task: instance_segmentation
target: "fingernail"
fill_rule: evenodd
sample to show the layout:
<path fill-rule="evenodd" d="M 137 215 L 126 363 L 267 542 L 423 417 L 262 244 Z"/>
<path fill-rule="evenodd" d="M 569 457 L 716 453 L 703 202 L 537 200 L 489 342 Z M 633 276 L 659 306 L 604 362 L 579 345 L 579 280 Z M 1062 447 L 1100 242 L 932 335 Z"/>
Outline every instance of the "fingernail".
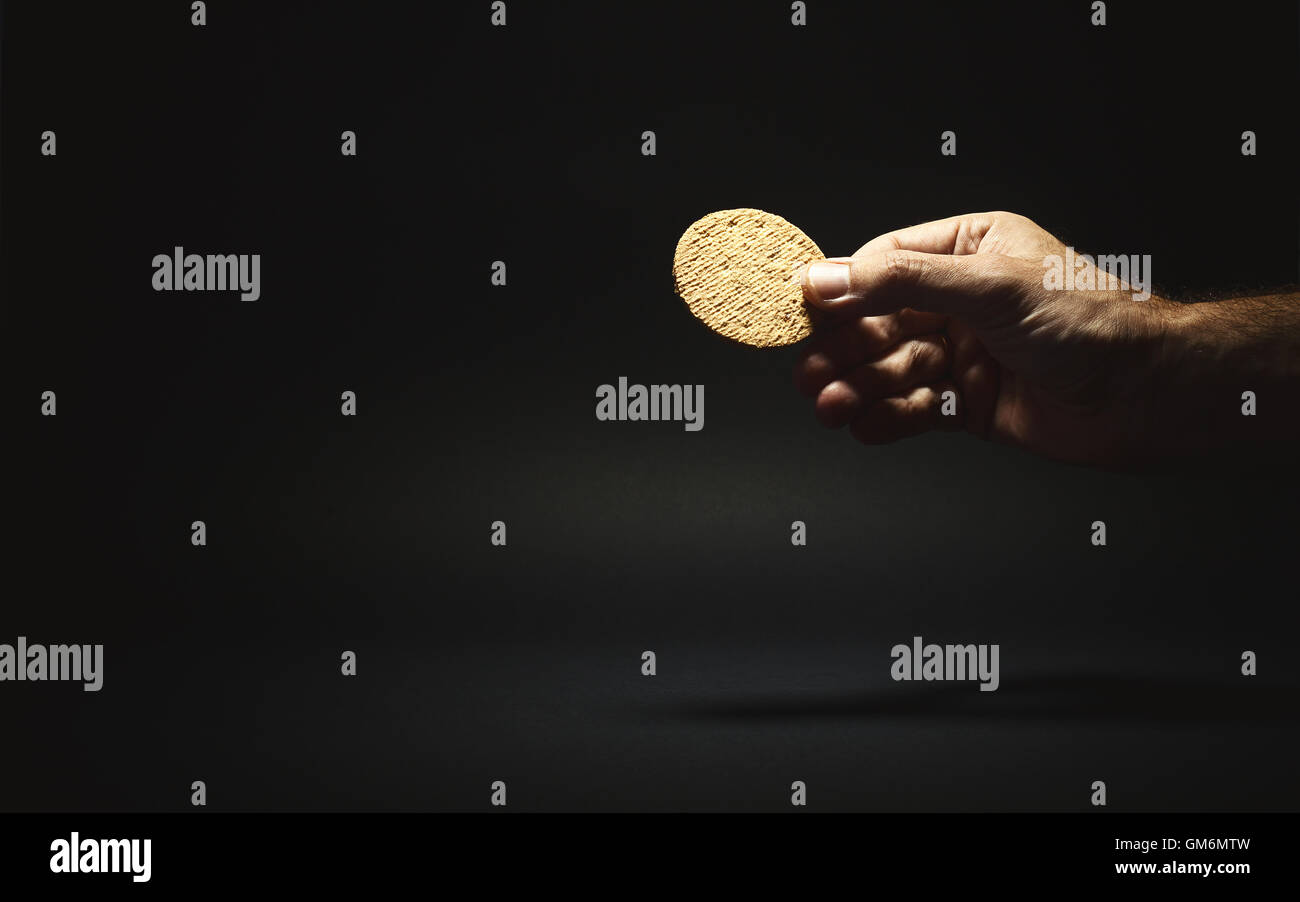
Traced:
<path fill-rule="evenodd" d="M 807 286 L 812 292 L 814 301 L 826 304 L 834 303 L 848 293 L 850 282 L 850 265 L 846 263 L 827 261 L 814 262 L 807 270 Z"/>

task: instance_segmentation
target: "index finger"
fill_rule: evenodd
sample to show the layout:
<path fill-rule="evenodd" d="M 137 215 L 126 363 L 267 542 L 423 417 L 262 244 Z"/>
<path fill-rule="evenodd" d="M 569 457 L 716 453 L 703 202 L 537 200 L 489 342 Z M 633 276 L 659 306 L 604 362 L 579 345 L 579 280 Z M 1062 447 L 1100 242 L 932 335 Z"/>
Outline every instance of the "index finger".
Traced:
<path fill-rule="evenodd" d="M 860 248 L 853 256 L 857 257 L 882 251 L 899 250 L 909 250 L 932 254 L 969 254 L 975 252 L 982 237 L 992 225 L 993 213 L 962 214 L 961 215 L 924 223 L 889 232 L 876 237 Z"/>

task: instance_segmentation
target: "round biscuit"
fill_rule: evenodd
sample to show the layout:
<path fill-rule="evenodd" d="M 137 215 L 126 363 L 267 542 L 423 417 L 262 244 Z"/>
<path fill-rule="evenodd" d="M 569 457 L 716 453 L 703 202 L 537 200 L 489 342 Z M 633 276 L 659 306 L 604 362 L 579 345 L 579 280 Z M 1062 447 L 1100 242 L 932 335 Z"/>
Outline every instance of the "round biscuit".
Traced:
<path fill-rule="evenodd" d="M 675 289 L 693 315 L 718 334 L 755 347 L 777 347 L 796 343 L 812 332 L 812 323 L 804 300 L 800 276 L 805 264 L 825 257 L 809 236 L 781 217 L 758 209 L 743 208 L 713 212 L 690 224 L 677 245 L 673 267 Z"/>

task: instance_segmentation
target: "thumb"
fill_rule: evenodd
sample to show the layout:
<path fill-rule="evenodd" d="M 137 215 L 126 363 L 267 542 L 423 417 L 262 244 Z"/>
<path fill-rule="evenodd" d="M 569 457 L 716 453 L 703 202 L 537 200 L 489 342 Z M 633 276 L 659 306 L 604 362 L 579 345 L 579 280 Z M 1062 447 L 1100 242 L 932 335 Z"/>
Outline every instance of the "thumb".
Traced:
<path fill-rule="evenodd" d="M 977 327 L 986 319 L 990 308 L 1022 286 L 1025 277 L 1009 258 L 991 254 L 958 255 L 934 254 L 903 250 L 887 250 L 849 258 L 818 261 L 805 268 L 802 279 L 805 298 L 814 306 L 837 315 L 872 316 L 893 312 L 905 307 L 958 317 Z"/>

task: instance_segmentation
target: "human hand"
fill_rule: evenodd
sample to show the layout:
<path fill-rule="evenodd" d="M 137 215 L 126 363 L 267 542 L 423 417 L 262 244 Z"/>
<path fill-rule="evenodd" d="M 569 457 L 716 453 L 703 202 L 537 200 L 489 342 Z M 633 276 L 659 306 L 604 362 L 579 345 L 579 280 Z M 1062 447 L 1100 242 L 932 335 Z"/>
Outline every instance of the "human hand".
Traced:
<path fill-rule="evenodd" d="M 1122 281 L 1113 289 L 1054 290 L 1044 287 L 1045 257 L 1067 254 L 1063 243 L 1025 217 L 1002 211 L 953 217 L 884 234 L 867 243 L 852 256 L 813 264 L 803 274 L 805 297 L 819 315 L 811 346 L 803 353 L 795 372 L 796 385 L 815 401 L 816 414 L 827 427 L 848 426 L 854 437 L 867 444 L 885 443 L 933 429 L 962 429 L 1060 460 L 1084 463 L 1117 464 L 1163 452 L 1175 438 L 1166 405 L 1177 391 L 1167 390 L 1176 369 L 1165 345 L 1185 322 L 1184 305 L 1139 293 Z M 1087 283 L 1080 268 L 1073 284 Z"/>

